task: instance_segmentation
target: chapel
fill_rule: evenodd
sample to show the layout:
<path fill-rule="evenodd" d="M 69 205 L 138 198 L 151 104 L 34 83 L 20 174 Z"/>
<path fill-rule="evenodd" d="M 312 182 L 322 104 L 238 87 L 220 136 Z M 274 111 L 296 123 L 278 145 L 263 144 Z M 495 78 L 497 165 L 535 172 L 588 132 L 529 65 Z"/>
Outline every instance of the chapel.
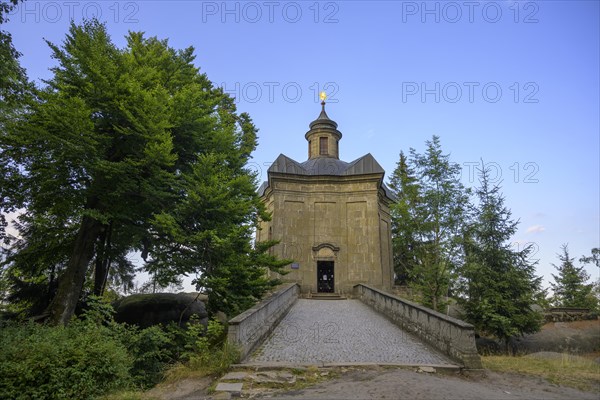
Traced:
<path fill-rule="evenodd" d="M 283 282 L 299 282 L 303 296 L 330 293 L 351 296 L 354 284 L 363 283 L 385 290 L 390 290 L 393 282 L 393 268 L 391 234 L 390 205 L 395 198 L 383 182 L 385 172 L 372 155 L 368 154 L 350 162 L 340 160 L 340 143 L 342 135 L 336 122 L 330 119 L 325 110 L 325 96 L 321 94 L 321 114 L 309 124 L 309 130 L 305 134 L 308 150 L 308 160 L 299 163 L 281 153 L 268 169 L 268 180 L 261 185 L 258 193 L 272 216 L 271 221 L 262 221 L 257 232 L 257 241 L 278 240 L 279 244 L 273 247 L 272 251 L 281 258 L 292 259 L 293 263 L 286 267 L 290 273 L 279 277 Z"/>

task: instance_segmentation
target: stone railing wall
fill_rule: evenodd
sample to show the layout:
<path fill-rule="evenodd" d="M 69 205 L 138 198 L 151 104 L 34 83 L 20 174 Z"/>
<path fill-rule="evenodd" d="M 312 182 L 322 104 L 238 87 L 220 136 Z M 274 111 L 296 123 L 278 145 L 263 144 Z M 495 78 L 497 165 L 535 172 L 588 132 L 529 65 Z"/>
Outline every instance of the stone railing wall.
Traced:
<path fill-rule="evenodd" d="M 590 311 L 592 310 L 585 308 L 560 307 L 558 308 L 550 308 L 544 312 L 544 318 L 546 323 L 553 322 L 567 322 L 587 320 L 594 320 L 599 318 L 598 314 Z"/>
<path fill-rule="evenodd" d="M 363 302 L 384 315 L 403 329 L 413 334 L 451 358 L 463 364 L 466 369 L 482 369 L 482 364 L 476 348 L 474 328 L 471 324 L 448 316 L 366 285 L 359 284 L 354 287 L 354 295 Z"/>
<path fill-rule="evenodd" d="M 264 341 L 286 314 L 299 297 L 300 287 L 297 283 L 291 283 L 284 286 L 272 295 L 251 308 L 247 310 L 228 321 L 229 326 L 228 331 L 228 342 L 236 346 L 240 349 L 240 356 L 242 361 Z"/>

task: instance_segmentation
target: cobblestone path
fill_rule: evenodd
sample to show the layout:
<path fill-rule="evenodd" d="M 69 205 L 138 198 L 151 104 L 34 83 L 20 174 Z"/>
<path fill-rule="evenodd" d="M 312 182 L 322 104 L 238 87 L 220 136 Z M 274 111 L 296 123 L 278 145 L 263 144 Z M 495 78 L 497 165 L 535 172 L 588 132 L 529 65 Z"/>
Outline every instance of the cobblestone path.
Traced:
<path fill-rule="evenodd" d="M 299 299 L 272 334 L 254 354 L 249 357 L 248 362 L 281 362 L 302 364 L 321 363 L 362 363 L 429 364 L 455 364 L 445 356 L 422 343 L 358 300 L 317 300 Z"/>

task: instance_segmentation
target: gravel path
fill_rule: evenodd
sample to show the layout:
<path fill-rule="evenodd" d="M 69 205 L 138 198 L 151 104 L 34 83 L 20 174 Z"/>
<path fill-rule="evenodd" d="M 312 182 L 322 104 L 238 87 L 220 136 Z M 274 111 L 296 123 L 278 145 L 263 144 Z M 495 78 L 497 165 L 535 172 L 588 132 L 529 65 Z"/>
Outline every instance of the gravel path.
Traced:
<path fill-rule="evenodd" d="M 424 365 L 454 364 L 447 357 L 425 345 L 358 300 L 317 300 L 299 299 L 265 343 L 247 360 L 252 363 L 284 362 L 298 364 L 325 363 L 386 363 Z"/>

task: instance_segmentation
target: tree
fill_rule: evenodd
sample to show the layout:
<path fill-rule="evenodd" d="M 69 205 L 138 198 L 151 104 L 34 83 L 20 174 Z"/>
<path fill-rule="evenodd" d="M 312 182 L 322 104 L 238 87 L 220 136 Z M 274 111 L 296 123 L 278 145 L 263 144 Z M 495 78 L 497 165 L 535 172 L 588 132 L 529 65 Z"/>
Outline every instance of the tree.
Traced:
<path fill-rule="evenodd" d="M 555 283 L 551 283 L 551 287 L 554 293 L 552 300 L 553 305 L 557 307 L 567 307 L 588 308 L 592 310 L 596 310 L 598 306 L 598 301 L 594 294 L 594 285 L 585 283 L 590 279 L 590 275 L 585 271 L 584 266 L 577 267 L 574 263 L 575 259 L 570 257 L 567 244 L 563 244 L 561 247 L 562 254 L 556 254 L 560 261 L 559 265 L 552 264 L 554 268 L 558 271 L 558 275 L 552 274 Z"/>
<path fill-rule="evenodd" d="M 590 256 L 582 256 L 579 261 L 584 264 L 592 264 L 599 268 L 600 268 L 600 248 L 592 248 Z"/>
<path fill-rule="evenodd" d="M 396 198 L 396 202 L 392 204 L 391 208 L 392 220 L 392 235 L 394 270 L 396 283 L 403 284 L 408 284 L 410 277 L 418 261 L 417 252 L 418 254 L 419 238 L 418 229 L 419 225 L 418 216 L 418 206 L 420 201 L 419 194 L 419 186 L 413 170 L 409 165 L 407 157 L 401 151 L 399 160 L 395 169 L 390 177 L 389 186 Z"/>
<path fill-rule="evenodd" d="M 425 305 L 436 309 L 440 308 L 442 296 L 447 295 L 456 268 L 461 261 L 461 251 L 462 229 L 466 215 L 466 210 L 468 203 L 468 192 L 459 181 L 460 165 L 451 162 L 449 154 L 443 154 L 439 137 L 433 136 L 432 140 L 426 142 L 427 148 L 425 154 L 418 154 L 414 149 L 410 150 L 412 164 L 418 183 L 418 189 L 412 187 L 411 190 L 418 190 L 418 196 L 413 194 L 411 197 L 418 200 L 413 207 L 415 211 L 416 230 L 418 234 L 418 251 L 414 254 L 417 258 L 410 275 L 410 285 L 420 291 Z"/>
<path fill-rule="evenodd" d="M 7 125 L 18 118 L 23 113 L 31 99 L 32 84 L 28 81 L 25 71 L 20 65 L 19 60 L 20 54 L 13 46 L 11 34 L 1 28 L 3 24 L 8 21 L 10 13 L 18 4 L 20 0 L 0 1 L 0 136 L 7 129 Z M 3 156 L 4 149 L 0 146 L 0 304 L 3 303 L 11 285 L 8 278 L 9 272 L 2 264 L 10 253 L 7 248 L 12 236 L 5 231 L 8 225 L 5 213 L 17 211 L 7 198 L 6 193 L 11 192 L 14 197 L 20 194 L 11 180 L 18 172 L 17 167 Z"/>
<path fill-rule="evenodd" d="M 32 84 L 28 81 L 25 71 L 19 64 L 20 53 L 14 48 L 11 34 L 0 28 L 0 132 L 4 132 L 8 123 L 17 118 L 22 114 L 31 98 Z M 7 221 L 4 214 L 15 210 L 2 194 L 2 192 L 12 191 L 15 196 L 19 195 L 10 179 L 18 172 L 16 167 L 2 156 L 3 150 L 0 146 L 0 188 L 4 188 L 0 195 L 0 246 L 10 239 L 6 234 Z M 0 26 L 8 21 L 8 16 L 21 0 L 0 1 Z"/>
<path fill-rule="evenodd" d="M 582 256 L 579 261 L 583 264 L 590 264 L 594 265 L 598 268 L 600 268 L 600 248 L 591 248 L 591 256 Z M 596 307 L 595 311 L 600 311 L 600 276 L 593 285 L 593 294 L 595 301 Z"/>
<path fill-rule="evenodd" d="M 4 30 L 0 29 L 0 60 L 3 60 L 0 64 L 0 125 L 17 111 L 21 109 L 25 98 L 29 95 L 32 87 L 26 76 L 25 70 L 20 65 L 18 60 L 21 55 L 13 46 L 11 34 Z M 21 0 L 10 0 L 0 2 L 0 26 L 8 21 L 8 16 Z"/>
<path fill-rule="evenodd" d="M 535 263 L 530 262 L 528 258 L 532 250 L 531 245 L 520 251 L 512 250 L 510 239 L 517 230 L 518 222 L 511 219 L 511 212 L 504 204 L 504 197 L 500 194 L 500 185 L 492 185 L 489 180 L 489 170 L 483 162 L 478 170 L 480 185 L 475 191 L 478 199 L 478 205 L 473 209 L 474 219 L 466 231 L 464 244 L 465 252 L 465 263 L 461 269 L 460 287 L 462 296 L 458 300 L 464 310 L 465 319 L 474 325 L 477 331 L 483 334 L 490 334 L 508 343 L 511 337 L 539 331 L 542 321 L 542 315 L 530 308 L 535 302 L 541 286 L 541 278 L 535 275 Z"/>
<path fill-rule="evenodd" d="M 233 167 L 223 156 L 210 154 L 200 156 L 191 173 L 186 176 L 185 185 L 188 198 L 174 208 L 155 215 L 152 224 L 152 256 L 146 265 L 162 285 L 172 282 L 174 277 L 192 273 L 199 275 L 196 283 L 208 293 L 208 308 L 210 312 L 222 311 L 232 316 L 250 307 L 269 288 L 279 282 L 267 279 L 267 269 L 283 274 L 282 266 L 289 264 L 292 260 L 279 260 L 265 252 L 278 242 L 273 241 L 251 244 L 253 233 L 259 219 L 268 220 L 264 205 L 257 195 L 255 177 L 245 171 Z"/>
<path fill-rule="evenodd" d="M 13 166 L 6 187 L 0 188 L 0 198 L 5 200 L 3 207 L 22 208 L 26 219 L 35 227 L 43 218 L 62 221 L 63 232 L 72 231 L 72 235 L 58 235 L 56 241 L 67 249 L 57 266 L 58 289 L 48 309 L 51 321 L 57 324 L 67 324 L 73 314 L 86 280 L 94 267 L 95 292 L 101 293 L 111 269 L 127 268 L 126 254 L 138 250 L 148 262 L 146 267 L 157 275 L 176 281 L 178 275 L 206 271 L 206 257 L 218 255 L 223 239 L 234 234 L 233 226 L 247 226 L 252 217 L 264 212 L 246 165 L 256 145 L 256 129 L 247 114 L 237 114 L 233 99 L 217 88 L 194 65 L 193 47 L 178 51 L 169 47 L 167 41 L 130 32 L 124 49 L 115 48 L 104 26 L 96 21 L 87 21 L 80 25 L 72 24 L 62 46 L 48 43 L 58 64 L 52 68 L 53 76 L 36 94 L 36 101 L 0 135 L 0 165 Z M 253 257 L 239 241 L 236 247 L 231 244 L 228 261 L 235 256 L 245 261 Z M 211 209 L 214 203 L 228 211 L 238 207 L 231 215 Z M 178 255 L 193 251 L 202 256 L 187 259 Z M 217 257 L 212 269 L 226 268 Z M 247 282 L 259 286 L 254 295 L 264 289 L 264 282 Z M 214 170 L 219 173 L 218 178 L 210 178 Z"/>

